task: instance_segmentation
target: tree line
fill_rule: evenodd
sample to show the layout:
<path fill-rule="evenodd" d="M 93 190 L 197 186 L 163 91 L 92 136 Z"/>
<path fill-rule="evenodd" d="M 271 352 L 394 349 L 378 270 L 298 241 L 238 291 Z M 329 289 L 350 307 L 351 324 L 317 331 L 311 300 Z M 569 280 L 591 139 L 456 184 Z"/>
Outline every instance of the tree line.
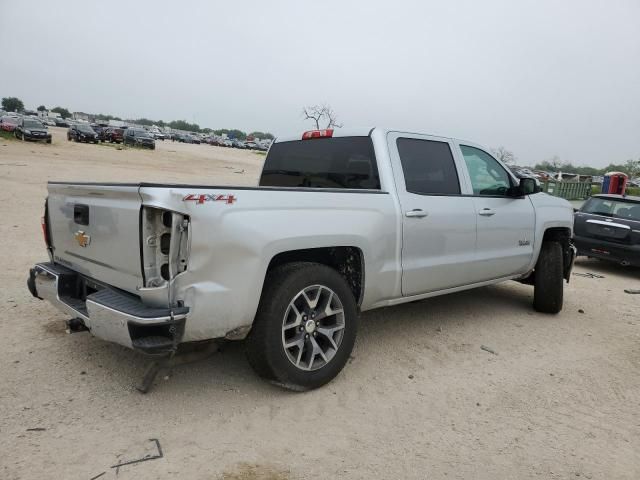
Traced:
<path fill-rule="evenodd" d="M 610 163 L 609 165 L 603 168 L 599 168 L 587 166 L 580 166 L 574 165 L 570 162 L 561 161 L 557 155 L 552 158 L 535 164 L 532 169 L 558 173 L 556 172 L 573 173 L 581 175 L 601 176 L 608 172 L 616 171 L 625 173 L 631 178 L 635 178 L 640 176 L 640 158 L 636 160 L 630 159 L 621 164 Z M 516 163 L 517 158 L 514 153 L 501 146 L 491 150 L 495 157 L 505 163 L 512 165 Z"/>
<path fill-rule="evenodd" d="M 256 131 L 248 133 L 238 129 L 219 129 L 203 128 L 195 123 L 190 123 L 184 120 L 175 120 L 168 122 L 161 120 L 153 120 L 145 118 L 133 119 L 126 119 L 108 114 L 90 114 L 97 121 L 106 122 L 110 120 L 121 121 L 133 123 L 140 125 L 149 126 L 155 125 L 159 127 L 168 127 L 173 129 L 199 133 L 204 133 L 220 135 L 225 134 L 230 137 L 244 140 L 248 137 L 264 139 L 273 139 L 274 137 L 272 133 Z M 2 100 L 2 109 L 11 112 L 21 112 L 25 110 L 23 101 L 16 97 L 4 97 Z M 58 106 L 48 110 L 46 106 L 41 105 L 36 109 L 39 111 L 49 111 L 57 113 L 64 118 L 72 118 L 72 113 L 66 108 Z"/>

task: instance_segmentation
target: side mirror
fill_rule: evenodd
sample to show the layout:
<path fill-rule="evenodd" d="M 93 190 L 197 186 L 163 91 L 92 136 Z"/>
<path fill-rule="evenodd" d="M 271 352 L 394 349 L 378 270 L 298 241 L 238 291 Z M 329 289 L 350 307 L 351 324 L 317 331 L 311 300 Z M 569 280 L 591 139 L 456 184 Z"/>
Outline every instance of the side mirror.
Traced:
<path fill-rule="evenodd" d="M 541 192 L 542 191 L 537 182 L 534 178 L 529 177 L 525 177 L 520 179 L 519 185 L 510 189 L 510 196 L 518 198 L 524 197 L 524 196 Z"/>

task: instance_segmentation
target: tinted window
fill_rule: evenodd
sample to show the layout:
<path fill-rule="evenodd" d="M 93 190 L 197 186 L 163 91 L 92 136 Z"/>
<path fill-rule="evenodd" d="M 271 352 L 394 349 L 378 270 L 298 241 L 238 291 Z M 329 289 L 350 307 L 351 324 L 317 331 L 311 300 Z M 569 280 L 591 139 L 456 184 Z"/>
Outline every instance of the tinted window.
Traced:
<path fill-rule="evenodd" d="M 470 175 L 474 195 L 506 196 L 508 189 L 512 186 L 511 179 L 506 170 L 489 154 L 477 148 L 461 145 L 461 149 Z"/>
<path fill-rule="evenodd" d="M 593 197 L 587 201 L 581 210 L 582 212 L 622 219 L 640 221 L 640 202 L 617 201 L 613 199 Z"/>
<path fill-rule="evenodd" d="M 29 120 L 25 119 L 24 122 L 24 127 L 27 128 L 40 128 L 40 129 L 44 128 L 41 122 L 32 120 Z"/>
<path fill-rule="evenodd" d="M 420 194 L 460 194 L 460 187 L 453 157 L 448 143 L 435 141 L 406 138 L 397 138 L 397 145 L 404 174 L 406 188 L 408 192 Z"/>
<path fill-rule="evenodd" d="M 380 182 L 373 147 L 370 137 L 336 137 L 274 143 L 266 159 L 259 186 L 323 188 L 380 189 Z"/>

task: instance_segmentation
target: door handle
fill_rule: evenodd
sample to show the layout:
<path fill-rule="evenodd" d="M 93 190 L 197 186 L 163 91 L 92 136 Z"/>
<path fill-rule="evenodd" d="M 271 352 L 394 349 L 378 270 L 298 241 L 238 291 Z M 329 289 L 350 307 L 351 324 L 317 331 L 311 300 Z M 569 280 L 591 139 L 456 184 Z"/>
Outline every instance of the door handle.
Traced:
<path fill-rule="evenodd" d="M 486 217 L 492 216 L 496 213 L 493 209 L 487 208 L 483 208 L 478 214 L 482 216 L 488 216 Z"/>
<path fill-rule="evenodd" d="M 415 209 L 405 212 L 405 216 L 407 217 L 411 217 L 420 218 L 428 216 L 428 212 L 425 211 L 421 209 Z"/>

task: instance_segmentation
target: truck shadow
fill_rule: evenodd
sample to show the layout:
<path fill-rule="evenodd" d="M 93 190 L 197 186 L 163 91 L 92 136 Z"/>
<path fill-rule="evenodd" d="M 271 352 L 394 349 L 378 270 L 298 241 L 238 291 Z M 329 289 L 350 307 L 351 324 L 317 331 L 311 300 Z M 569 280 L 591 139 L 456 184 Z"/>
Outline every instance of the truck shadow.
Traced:
<path fill-rule="evenodd" d="M 506 284 L 491 286 L 365 312 L 361 316 L 360 326 L 355 352 L 363 369 L 369 363 L 379 361 L 375 352 L 384 344 L 386 361 L 397 362 L 402 365 L 413 361 L 405 350 L 407 340 L 420 343 L 421 347 L 427 349 L 439 348 L 455 350 L 451 345 L 444 345 L 439 333 L 444 332 L 451 336 L 468 336 L 492 324 L 492 330 L 513 327 L 515 311 L 520 315 L 536 315 L 531 306 L 533 291 L 531 287 L 511 282 Z M 291 393 L 270 384 L 255 375 L 244 357 L 244 342 L 225 342 L 219 352 L 206 359 L 178 366 L 160 374 L 151 390 L 147 395 L 170 398 L 184 393 L 214 395 L 218 392 L 245 393 L 249 391 L 270 395 L 290 395 Z M 101 380 L 117 383 L 119 388 L 132 389 L 140 381 L 149 360 L 145 357 L 123 348 L 86 336 L 82 342 L 74 342 L 76 346 L 86 351 L 88 363 L 104 364 L 111 372 Z"/>

